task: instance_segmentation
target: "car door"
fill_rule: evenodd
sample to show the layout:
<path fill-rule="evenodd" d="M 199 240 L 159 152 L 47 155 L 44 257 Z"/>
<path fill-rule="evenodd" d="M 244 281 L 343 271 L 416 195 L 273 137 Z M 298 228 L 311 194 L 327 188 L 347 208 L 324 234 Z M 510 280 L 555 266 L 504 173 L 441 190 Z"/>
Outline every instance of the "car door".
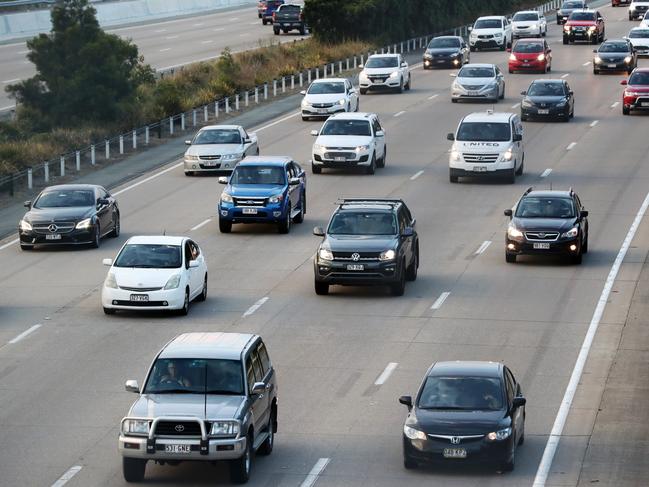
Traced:
<path fill-rule="evenodd" d="M 462 64 L 465 64 L 470 62 L 470 50 L 465 41 L 461 39 Z"/>
<path fill-rule="evenodd" d="M 548 41 L 543 41 L 544 50 L 544 54 L 546 58 L 546 65 L 551 65 L 552 59 L 552 51 L 547 42 Z"/>
<path fill-rule="evenodd" d="M 192 259 L 192 254 L 190 245 L 188 239 L 184 241 L 183 248 L 183 263 L 184 271 L 187 277 L 187 284 L 189 287 L 190 300 L 194 298 L 197 294 L 196 277 L 197 272 L 197 268 L 191 268 L 189 264 Z"/>
<path fill-rule="evenodd" d="M 565 80 L 563 84 L 564 90 L 564 92 L 567 98 L 569 107 L 570 109 L 570 113 L 573 113 L 574 107 L 574 95 L 569 85 Z"/>
<path fill-rule="evenodd" d="M 265 391 L 261 394 L 253 395 L 252 392 L 253 387 L 256 382 L 262 382 L 263 377 L 257 377 L 255 370 L 255 363 L 258 368 L 258 358 L 256 350 L 253 347 L 248 353 L 245 360 L 247 384 L 247 391 L 251 401 L 251 408 L 253 416 L 253 424 L 255 432 L 263 430 L 265 423 L 264 419 L 267 411 L 268 401 L 267 395 Z"/>
<path fill-rule="evenodd" d="M 386 147 L 385 134 L 378 117 L 374 117 L 371 124 L 372 126 L 372 130 L 375 143 L 375 151 L 377 159 L 383 159 L 385 155 Z M 383 132 L 383 135 L 376 135 Z"/>
<path fill-rule="evenodd" d="M 297 177 L 297 174 L 294 166 L 292 162 L 289 162 L 285 167 L 288 187 L 288 198 L 290 203 L 289 212 L 298 207 L 300 200 L 300 184 L 292 185 L 288 184 L 293 179 Z"/>
<path fill-rule="evenodd" d="M 580 218 L 582 230 L 582 243 L 585 243 L 588 233 L 588 221 L 587 217 Z M 580 199 L 577 195 L 573 193 L 574 202 L 577 213 L 578 211 L 580 217 L 580 212 L 585 210 L 582 203 Z"/>
<path fill-rule="evenodd" d="M 406 257 L 406 264 L 410 265 L 413 261 L 415 253 L 415 240 L 414 235 L 407 237 L 401 237 L 401 244 L 404 249 Z M 398 212 L 399 230 L 401 235 L 403 235 L 406 228 L 411 227 L 412 217 L 405 207 L 401 206 Z"/>
<path fill-rule="evenodd" d="M 408 64 L 399 54 L 398 59 L 398 60 L 402 77 L 402 78 L 404 85 L 408 83 L 410 78 L 410 74 L 408 68 Z"/>
<path fill-rule="evenodd" d="M 496 80 L 499 86 L 499 96 L 504 94 L 505 89 L 505 85 L 504 76 L 498 66 L 495 66 Z"/>
<path fill-rule="evenodd" d="M 265 345 L 260 339 L 255 348 L 262 379 L 259 382 L 264 382 L 266 389 L 266 399 L 265 403 L 266 407 L 264 414 L 265 422 L 267 422 L 271 413 L 273 399 L 277 392 L 276 387 L 276 379 L 275 374 Z M 253 367 L 255 366 L 255 362 L 253 360 Z"/>
<path fill-rule="evenodd" d="M 112 207 L 109 201 L 106 203 L 100 204 L 99 199 L 109 200 L 109 195 L 105 190 L 95 189 L 94 192 L 95 204 L 97 219 L 100 225 L 101 234 L 104 235 L 113 228 L 113 220 Z"/>
<path fill-rule="evenodd" d="M 514 397 L 522 396 L 522 392 L 513 375 L 507 367 L 504 367 L 505 378 L 507 393 L 508 405 L 509 409 L 512 413 L 512 425 L 514 430 L 513 432 L 515 444 L 517 444 L 519 437 L 523 431 L 524 423 L 524 407 L 519 407 L 512 411 L 513 401 Z"/>
<path fill-rule="evenodd" d="M 353 86 L 349 80 L 345 80 L 346 92 L 347 92 L 349 111 L 358 111 L 358 96 Z"/>
<path fill-rule="evenodd" d="M 202 291 L 204 280 L 207 270 L 205 260 L 200 248 L 194 241 L 190 240 L 188 242 L 191 255 L 191 260 L 195 260 L 198 264 L 198 267 L 191 269 L 193 271 L 191 275 L 192 281 L 192 287 L 197 296 Z"/>

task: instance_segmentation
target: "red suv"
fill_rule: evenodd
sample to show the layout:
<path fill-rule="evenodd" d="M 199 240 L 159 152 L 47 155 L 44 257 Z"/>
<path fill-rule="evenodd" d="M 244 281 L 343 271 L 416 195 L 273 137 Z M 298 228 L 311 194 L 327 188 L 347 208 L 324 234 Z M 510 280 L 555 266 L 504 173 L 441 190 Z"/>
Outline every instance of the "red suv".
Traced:
<path fill-rule="evenodd" d="M 593 44 L 597 44 L 605 39 L 605 25 L 604 20 L 599 11 L 589 10 L 579 10 L 572 12 L 564 26 L 563 33 L 563 44 L 568 44 L 579 40 L 588 42 Z"/>
<path fill-rule="evenodd" d="M 628 80 L 622 80 L 619 84 L 626 86 L 623 95 L 623 100 L 622 111 L 624 115 L 629 115 L 632 110 L 649 110 L 649 68 L 636 68 L 631 74 Z"/>
<path fill-rule="evenodd" d="M 629 5 L 631 2 L 631 0 L 611 0 L 611 6 L 613 7 L 620 6 L 623 4 Z"/>
<path fill-rule="evenodd" d="M 513 73 L 516 71 L 539 71 L 543 73 L 551 71 L 552 52 L 547 43 L 544 39 L 522 39 L 517 41 L 513 48 L 507 50 L 511 53 L 509 59 L 509 73 Z"/>

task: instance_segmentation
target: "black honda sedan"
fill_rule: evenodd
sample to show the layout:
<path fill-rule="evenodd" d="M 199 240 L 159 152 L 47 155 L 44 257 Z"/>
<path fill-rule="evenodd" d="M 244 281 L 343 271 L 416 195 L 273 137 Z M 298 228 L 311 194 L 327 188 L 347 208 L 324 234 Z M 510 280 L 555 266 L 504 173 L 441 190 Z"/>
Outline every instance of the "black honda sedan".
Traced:
<path fill-rule="evenodd" d="M 120 230 L 120 215 L 117 202 L 106 189 L 98 185 L 78 184 L 48 186 L 32 201 L 25 202 L 25 206 L 28 210 L 20 222 L 18 230 L 21 249 L 30 250 L 36 245 L 67 245 L 88 244 L 93 247 L 99 247 L 101 237 L 106 236 L 118 237 Z"/>
<path fill-rule="evenodd" d="M 445 67 L 458 68 L 470 62 L 470 51 L 468 46 L 462 37 L 456 36 L 440 36 L 432 39 L 428 45 L 423 56 L 423 69 L 432 69 L 436 67 Z"/>
<path fill-rule="evenodd" d="M 549 119 L 549 118 L 562 120 L 567 122 L 574 117 L 574 94 L 567 81 L 560 79 L 539 79 L 532 82 L 526 91 L 520 92 L 524 97 L 521 103 L 521 120 L 526 121 L 533 118 Z"/>
<path fill-rule="evenodd" d="M 434 363 L 427 372 L 414 401 L 411 396 L 401 396 L 399 402 L 407 406 L 409 411 L 403 429 L 403 443 L 404 465 L 407 469 L 415 468 L 422 463 L 456 463 L 460 465 L 469 462 L 492 464 L 500 471 L 510 471 L 514 469 L 516 448 L 524 442 L 525 402 L 520 387 L 509 368 L 500 363 L 490 362 L 453 361 Z"/>

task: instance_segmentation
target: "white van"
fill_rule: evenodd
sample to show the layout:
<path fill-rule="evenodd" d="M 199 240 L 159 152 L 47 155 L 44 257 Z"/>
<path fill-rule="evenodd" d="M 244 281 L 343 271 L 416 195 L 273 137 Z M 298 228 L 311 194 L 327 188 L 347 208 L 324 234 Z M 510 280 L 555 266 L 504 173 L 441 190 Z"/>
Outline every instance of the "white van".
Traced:
<path fill-rule="evenodd" d="M 475 112 L 464 117 L 460 122 L 455 133 L 449 133 L 447 138 L 453 142 L 450 152 L 449 163 L 449 177 L 451 183 L 457 183 L 459 177 L 474 176 L 504 177 L 509 183 L 514 183 L 515 176 L 523 174 L 524 162 L 523 127 L 518 115 L 511 113 L 496 113 L 489 110 L 485 112 Z"/>

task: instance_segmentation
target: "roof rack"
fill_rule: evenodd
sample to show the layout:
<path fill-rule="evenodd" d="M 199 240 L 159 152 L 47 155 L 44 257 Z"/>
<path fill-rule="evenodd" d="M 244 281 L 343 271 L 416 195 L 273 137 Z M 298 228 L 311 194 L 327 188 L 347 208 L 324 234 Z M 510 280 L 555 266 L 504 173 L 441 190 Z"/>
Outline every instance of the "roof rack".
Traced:
<path fill-rule="evenodd" d="M 399 199 L 381 198 L 369 198 L 339 198 L 336 203 L 340 205 L 352 203 L 367 203 L 392 204 L 394 205 L 403 203 L 403 200 Z"/>

